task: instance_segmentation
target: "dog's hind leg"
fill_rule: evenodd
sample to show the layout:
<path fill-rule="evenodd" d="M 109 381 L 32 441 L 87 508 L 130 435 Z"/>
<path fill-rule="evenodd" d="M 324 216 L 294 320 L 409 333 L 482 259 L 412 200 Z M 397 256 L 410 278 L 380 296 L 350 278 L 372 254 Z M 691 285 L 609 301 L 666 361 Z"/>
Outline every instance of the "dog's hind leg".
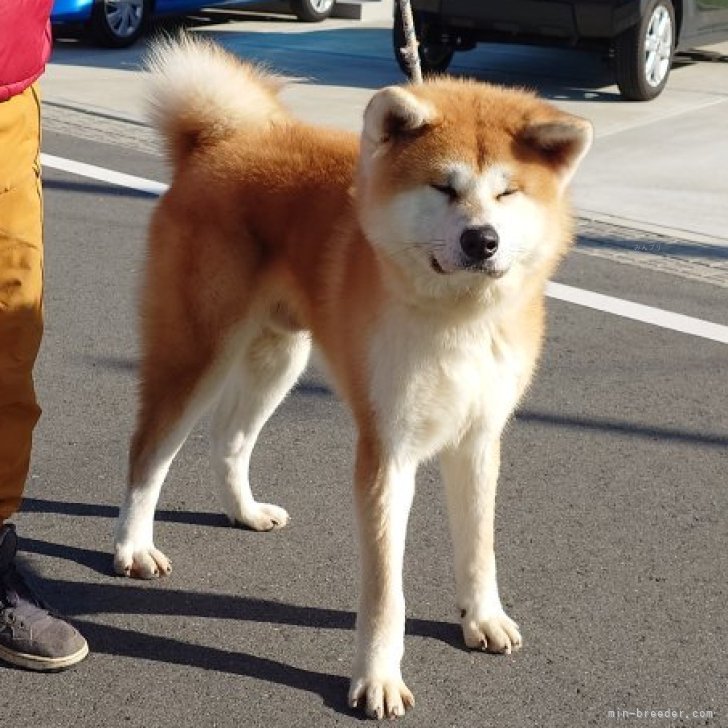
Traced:
<path fill-rule="evenodd" d="M 171 463 L 195 424 L 209 408 L 224 385 L 231 365 L 231 352 L 227 350 L 212 360 L 191 358 L 183 363 L 175 357 L 150 357 L 142 366 L 141 407 L 130 450 L 128 487 L 115 529 L 115 546 L 114 567 L 117 574 L 142 578 L 153 578 L 170 572 L 172 567 L 165 555 L 155 547 L 153 537 L 154 515 L 161 488 Z"/>
<path fill-rule="evenodd" d="M 241 524 L 258 531 L 265 531 L 284 526 L 289 519 L 285 510 L 275 505 L 257 502 L 253 496 L 249 480 L 250 457 L 260 430 L 293 385 L 306 366 L 311 346 L 308 333 L 285 331 L 265 326 L 248 343 L 241 358 L 233 367 L 214 413 L 212 427 L 212 458 L 219 494 L 224 510 L 231 522 Z"/>

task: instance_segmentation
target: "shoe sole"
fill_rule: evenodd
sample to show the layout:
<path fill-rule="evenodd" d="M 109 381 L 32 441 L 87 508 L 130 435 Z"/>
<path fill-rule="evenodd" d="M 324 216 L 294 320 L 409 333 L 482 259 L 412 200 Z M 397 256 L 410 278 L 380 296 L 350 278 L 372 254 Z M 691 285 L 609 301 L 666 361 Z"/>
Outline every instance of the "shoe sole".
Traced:
<path fill-rule="evenodd" d="M 89 651 L 88 644 L 84 641 L 84 645 L 74 654 L 62 657 L 56 658 L 43 657 L 14 651 L 0 645 L 0 659 L 15 666 L 34 671 L 45 672 L 50 672 L 63 670 L 80 662 L 87 656 Z"/>

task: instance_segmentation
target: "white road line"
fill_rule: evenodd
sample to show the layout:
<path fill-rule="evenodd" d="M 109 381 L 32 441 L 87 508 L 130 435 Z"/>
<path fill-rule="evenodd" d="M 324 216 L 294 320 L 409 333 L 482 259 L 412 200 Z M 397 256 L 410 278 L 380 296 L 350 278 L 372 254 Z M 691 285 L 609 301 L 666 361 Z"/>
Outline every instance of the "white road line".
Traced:
<path fill-rule="evenodd" d="M 701 319 L 667 311 L 657 308 L 602 294 L 557 283 L 551 282 L 547 284 L 547 295 L 555 299 L 614 314 L 618 316 L 723 343 L 728 343 L 728 327 Z"/>
<path fill-rule="evenodd" d="M 625 318 L 722 343 L 728 343 L 728 326 L 723 325 L 598 293 L 561 284 L 550 282 L 547 286 L 546 294 L 552 298 L 609 313 Z M 44 166 L 77 175 L 132 189 L 156 196 L 161 195 L 168 189 L 168 185 L 152 180 L 117 172 L 112 170 L 43 153 L 40 160 Z"/>
<path fill-rule="evenodd" d="M 42 165 L 51 168 L 80 176 L 107 182 L 114 185 L 136 190 L 152 195 L 158 196 L 162 194 L 168 189 L 168 185 L 156 181 L 118 172 L 101 167 L 42 153 L 41 158 Z"/>

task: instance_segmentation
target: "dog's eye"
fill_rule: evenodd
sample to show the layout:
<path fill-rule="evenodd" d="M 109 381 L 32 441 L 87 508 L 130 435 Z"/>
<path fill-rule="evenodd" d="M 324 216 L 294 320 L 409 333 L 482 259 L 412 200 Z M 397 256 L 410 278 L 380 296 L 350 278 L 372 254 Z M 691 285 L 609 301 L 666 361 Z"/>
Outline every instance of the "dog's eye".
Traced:
<path fill-rule="evenodd" d="M 458 193 L 452 185 L 444 184 L 443 185 L 432 183 L 430 186 L 434 189 L 443 194 L 447 196 L 450 200 L 454 200 L 458 198 Z"/>
<path fill-rule="evenodd" d="M 520 191 L 518 188 L 512 187 L 514 188 L 509 188 L 504 191 L 498 195 L 497 195 L 496 199 L 500 200 L 506 197 L 512 196 Z"/>

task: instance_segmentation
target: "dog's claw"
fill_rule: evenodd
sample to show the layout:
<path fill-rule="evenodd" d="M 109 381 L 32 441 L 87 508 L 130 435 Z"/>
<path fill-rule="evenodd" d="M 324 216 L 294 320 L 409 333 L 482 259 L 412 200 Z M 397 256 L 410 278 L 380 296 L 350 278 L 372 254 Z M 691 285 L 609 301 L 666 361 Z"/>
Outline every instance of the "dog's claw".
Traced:
<path fill-rule="evenodd" d="M 462 619 L 462 625 L 464 637 L 467 646 L 474 649 L 479 649 L 493 653 L 510 655 L 521 647 L 522 640 L 517 624 L 502 611 L 489 617 L 477 619 Z M 476 613 L 472 610 L 468 613 Z"/>
<path fill-rule="evenodd" d="M 136 548 L 132 545 L 126 544 L 118 544 L 115 551 L 114 568 L 116 573 L 123 576 L 144 579 L 155 579 L 171 573 L 171 564 L 165 555 L 157 549 L 153 545 L 145 548 Z"/>
<path fill-rule="evenodd" d="M 414 697 L 402 680 L 400 677 L 382 680 L 361 678 L 353 680 L 349 695 L 349 706 L 354 709 L 364 707 L 365 713 L 368 717 L 379 720 L 385 718 L 394 719 L 405 715 L 407 708 L 414 706 Z"/>
<path fill-rule="evenodd" d="M 284 509 L 272 504 L 264 503 L 255 503 L 253 507 L 246 508 L 244 513 L 228 514 L 229 520 L 234 524 L 238 524 L 255 531 L 264 532 L 278 529 L 284 527 L 290 520 L 288 513 Z"/>

